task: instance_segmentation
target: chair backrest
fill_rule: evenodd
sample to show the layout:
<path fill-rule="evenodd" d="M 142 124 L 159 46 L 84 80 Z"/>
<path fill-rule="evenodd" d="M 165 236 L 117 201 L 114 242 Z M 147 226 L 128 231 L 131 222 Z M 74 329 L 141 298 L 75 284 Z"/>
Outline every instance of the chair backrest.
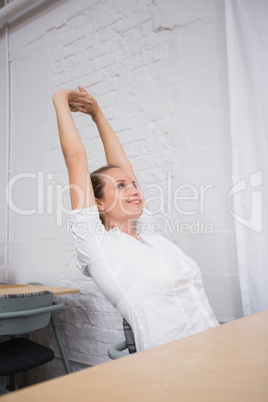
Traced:
<path fill-rule="evenodd" d="M 137 350 L 136 349 L 135 340 L 133 331 L 129 323 L 124 319 L 123 320 L 123 327 L 126 343 L 127 348 L 130 354 L 135 353 L 136 353 Z"/>
<path fill-rule="evenodd" d="M 42 292 L 19 294 L 9 294 L 0 296 L 0 335 L 13 335 L 23 333 L 27 333 L 47 326 L 51 317 L 51 311 L 62 307 L 65 305 L 59 304 L 53 305 L 53 292 L 43 291 Z"/>

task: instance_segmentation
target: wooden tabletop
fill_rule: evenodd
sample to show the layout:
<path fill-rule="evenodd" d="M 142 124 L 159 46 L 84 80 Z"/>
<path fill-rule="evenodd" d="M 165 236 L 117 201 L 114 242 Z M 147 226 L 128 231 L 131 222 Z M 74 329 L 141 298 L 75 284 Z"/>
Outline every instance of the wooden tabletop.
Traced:
<path fill-rule="evenodd" d="M 69 294 L 79 293 L 81 289 L 71 288 L 58 287 L 35 285 L 25 285 L 13 284 L 9 284 L 7 285 L 0 285 L 0 295 L 9 294 L 14 294 L 29 293 L 42 291 L 45 290 L 50 291 L 55 294 L 53 295 L 59 296 Z"/>
<path fill-rule="evenodd" d="M 268 402 L 268 310 L 267 310 L 182 339 L 168 344 L 90 368 L 17 391 L 1 398 L 1 402 L 48 402 L 71 402 L 75 401 L 110 402 L 197 402 L 201 401 L 208 402 L 228 401 L 233 402 Z"/>

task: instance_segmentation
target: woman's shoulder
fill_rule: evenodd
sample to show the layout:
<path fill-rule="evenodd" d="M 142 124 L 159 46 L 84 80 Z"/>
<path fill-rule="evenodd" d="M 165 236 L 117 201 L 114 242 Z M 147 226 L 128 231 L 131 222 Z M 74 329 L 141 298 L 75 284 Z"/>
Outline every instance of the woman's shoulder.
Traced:
<path fill-rule="evenodd" d="M 73 222 L 77 224 L 80 223 L 91 223 L 102 224 L 99 214 L 99 212 L 96 204 L 86 208 L 80 209 L 75 209 L 71 211 L 71 218 Z"/>
<path fill-rule="evenodd" d="M 97 237 L 100 241 L 106 237 L 106 230 L 100 218 L 98 209 L 96 205 L 86 208 L 77 210 L 73 210 L 71 216 L 71 229 L 74 234 L 82 239 L 89 241 L 91 240 L 93 241 Z"/>

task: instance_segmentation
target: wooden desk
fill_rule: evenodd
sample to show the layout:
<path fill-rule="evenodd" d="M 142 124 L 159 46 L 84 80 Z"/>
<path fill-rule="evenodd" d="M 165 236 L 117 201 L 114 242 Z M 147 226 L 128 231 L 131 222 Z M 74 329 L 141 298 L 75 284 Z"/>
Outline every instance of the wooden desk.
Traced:
<path fill-rule="evenodd" d="M 97 366 L 83 370 L 27 388 L 2 397 L 0 402 L 48 402 L 71 402 L 75 401 L 110 402 L 186 402 L 216 402 L 221 401 L 240 402 L 268 402 L 268 310 L 267 310 L 171 343 Z"/>
<path fill-rule="evenodd" d="M 50 291 L 56 296 L 60 296 L 62 295 L 79 293 L 81 289 L 72 288 L 54 287 L 50 286 L 30 285 L 25 285 L 9 284 L 7 285 L 0 285 L 0 295 L 9 294 L 13 294 L 28 293 L 37 292 L 45 290 Z"/>

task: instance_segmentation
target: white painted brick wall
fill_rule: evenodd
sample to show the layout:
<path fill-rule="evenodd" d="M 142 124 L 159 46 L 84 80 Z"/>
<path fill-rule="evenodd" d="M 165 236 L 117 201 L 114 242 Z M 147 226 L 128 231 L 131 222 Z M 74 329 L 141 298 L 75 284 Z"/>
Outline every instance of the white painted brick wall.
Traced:
<path fill-rule="evenodd" d="M 230 320 L 242 315 L 237 269 L 234 224 L 227 210 L 227 195 L 231 185 L 231 151 L 229 130 L 228 99 L 223 0 L 151 0 L 69 1 L 52 2 L 38 7 L 10 25 L 11 117 L 11 176 L 21 173 L 43 174 L 43 197 L 37 196 L 37 179 L 25 179 L 17 182 L 13 190 L 13 199 L 18 207 L 28 209 L 39 207 L 40 213 L 25 217 L 10 211 L 10 253 L 9 280 L 16 282 L 39 281 L 49 284 L 81 288 L 81 294 L 59 298 L 66 304 L 66 309 L 57 313 L 63 339 L 74 370 L 107 361 L 108 346 L 122 339 L 121 317 L 97 289 L 92 280 L 83 276 L 75 267 L 75 252 L 69 228 L 69 215 L 56 212 L 62 203 L 56 192 L 66 186 L 68 179 L 59 144 L 55 114 L 51 99 L 53 92 L 63 87 L 76 87 L 81 83 L 96 97 L 125 147 L 142 186 L 147 199 L 162 193 L 164 214 L 159 220 L 164 230 L 167 222 L 178 222 L 180 231 L 166 231 L 165 236 L 173 241 L 198 262 L 203 273 L 204 287 L 219 320 Z M 86 116 L 75 116 L 76 121 L 88 153 L 89 166 L 92 171 L 105 163 L 104 153 L 94 125 Z M 186 216 L 177 211 L 169 198 L 169 178 L 172 179 L 171 196 L 181 184 L 193 186 L 199 193 L 200 185 L 212 185 L 205 195 L 205 212 L 200 211 L 200 201 L 180 201 L 180 209 L 197 212 L 192 215 Z M 6 96 L 0 98 L 1 137 L 1 194 L 0 273 L 4 279 L 5 268 L 3 264 L 4 232 L 2 224 L 5 218 L 4 211 L 5 155 Z M 6 95 L 5 35 L 0 31 L 0 91 Z M 48 378 L 65 373 L 60 359 L 56 359 L 49 367 L 37 370 L 33 381 L 44 375 Z M 212 234 L 193 233 L 181 228 L 196 227 L 199 220 L 212 226 Z M 44 342 L 48 340 L 57 349 L 50 328 L 38 335 Z M 64 196 L 64 207 L 70 209 L 67 192 Z M 159 206 L 159 199 L 148 202 L 152 208 Z"/>

